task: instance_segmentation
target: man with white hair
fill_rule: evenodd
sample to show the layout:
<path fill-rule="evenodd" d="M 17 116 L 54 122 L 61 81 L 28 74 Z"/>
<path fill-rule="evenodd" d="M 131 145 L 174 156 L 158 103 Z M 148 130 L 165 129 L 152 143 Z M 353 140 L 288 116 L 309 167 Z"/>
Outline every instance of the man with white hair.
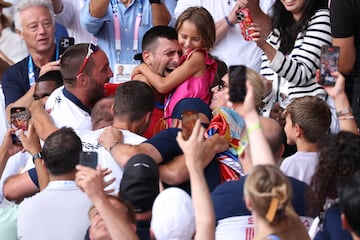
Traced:
<path fill-rule="evenodd" d="M 50 0 L 19 0 L 15 7 L 15 12 L 14 19 L 16 30 L 19 35 L 25 42 L 30 54 L 24 59 L 8 68 L 4 73 L 2 85 L 5 98 L 5 103 L 8 113 L 10 112 L 10 108 L 16 106 L 23 106 L 27 107 L 31 104 L 34 88 L 33 86 L 40 73 L 40 68 L 51 61 L 56 59 L 54 35 L 55 31 L 54 13 L 52 4 Z"/>

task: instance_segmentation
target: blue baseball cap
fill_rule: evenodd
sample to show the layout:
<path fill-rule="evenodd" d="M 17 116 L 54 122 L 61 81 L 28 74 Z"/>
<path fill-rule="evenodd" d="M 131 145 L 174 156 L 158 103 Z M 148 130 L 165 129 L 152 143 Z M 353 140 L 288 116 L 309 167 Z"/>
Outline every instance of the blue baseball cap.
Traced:
<path fill-rule="evenodd" d="M 207 104 L 199 98 L 185 98 L 181 100 L 175 105 L 175 106 L 173 111 L 171 117 L 174 118 L 182 120 L 182 112 L 188 110 L 196 111 L 205 115 L 206 115 L 209 120 L 209 122 L 212 118 L 212 112 L 208 104 Z"/>

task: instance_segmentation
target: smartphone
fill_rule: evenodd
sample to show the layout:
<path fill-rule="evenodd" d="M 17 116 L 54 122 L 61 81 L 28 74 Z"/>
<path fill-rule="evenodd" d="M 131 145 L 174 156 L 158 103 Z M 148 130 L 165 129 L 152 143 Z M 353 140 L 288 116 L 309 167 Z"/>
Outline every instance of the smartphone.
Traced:
<path fill-rule="evenodd" d="M 252 35 L 253 31 L 249 29 L 252 25 L 253 24 L 253 20 L 251 16 L 250 11 L 248 8 L 239 8 L 235 13 L 240 26 L 241 32 L 243 36 L 246 41 L 251 41 L 252 39 L 250 35 L 251 33 Z"/>
<path fill-rule="evenodd" d="M 230 66 L 229 69 L 229 87 L 230 101 L 239 103 L 240 102 L 244 102 L 244 101 L 246 94 L 246 66 L 242 65 L 238 65 L 234 66 Z"/>
<path fill-rule="evenodd" d="M 80 165 L 86 166 L 91 168 L 96 169 L 98 162 L 98 153 L 94 151 L 92 151 L 82 152 L 84 151 L 80 152 Z"/>
<path fill-rule="evenodd" d="M 64 37 L 60 39 L 59 46 L 58 45 L 59 50 L 58 52 L 60 57 L 63 53 L 64 53 L 66 49 L 75 44 L 75 41 L 73 37 Z"/>
<path fill-rule="evenodd" d="M 324 85 L 330 86 L 334 86 L 336 82 L 336 79 L 332 76 L 331 75 L 332 72 L 338 71 L 339 53 L 340 50 L 339 47 L 333 46 L 324 45 L 321 49 L 320 62 L 320 79 L 319 84 Z"/>
<path fill-rule="evenodd" d="M 184 139 L 185 140 L 189 139 L 189 138 L 191 135 L 197 119 L 199 118 L 199 115 L 197 111 L 191 110 L 186 110 L 182 112 L 182 135 Z"/>
<path fill-rule="evenodd" d="M 14 129 L 21 130 L 26 134 L 26 133 L 28 129 L 28 123 L 30 118 L 30 114 L 27 108 L 25 107 L 12 107 L 10 110 L 11 127 Z M 12 133 L 12 138 L 13 144 L 21 144 L 21 142 L 17 135 L 17 133 L 13 134 Z"/>

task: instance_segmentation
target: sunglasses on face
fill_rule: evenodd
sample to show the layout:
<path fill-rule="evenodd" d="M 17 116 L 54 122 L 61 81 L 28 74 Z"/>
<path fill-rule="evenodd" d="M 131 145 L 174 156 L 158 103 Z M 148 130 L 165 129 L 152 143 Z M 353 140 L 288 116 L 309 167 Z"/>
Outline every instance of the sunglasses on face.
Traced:
<path fill-rule="evenodd" d="M 86 55 L 79 70 L 78 75 L 82 73 L 92 54 L 100 49 L 99 48 L 99 47 L 91 43 L 89 43 L 88 50 Z"/>
<path fill-rule="evenodd" d="M 218 91 L 221 91 L 225 86 L 226 88 L 226 82 L 222 80 L 221 79 L 218 85 Z"/>

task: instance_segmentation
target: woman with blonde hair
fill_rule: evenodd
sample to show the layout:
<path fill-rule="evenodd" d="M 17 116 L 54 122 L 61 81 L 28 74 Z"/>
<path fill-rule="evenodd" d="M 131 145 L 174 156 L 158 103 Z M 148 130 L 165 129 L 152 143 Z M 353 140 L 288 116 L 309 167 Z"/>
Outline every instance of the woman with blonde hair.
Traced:
<path fill-rule="evenodd" d="M 280 170 L 276 165 L 257 165 L 252 169 L 245 182 L 244 189 L 245 202 L 248 209 L 252 212 L 255 228 L 255 233 L 254 240 L 263 240 L 267 239 L 272 240 L 303 240 L 310 239 L 304 226 L 300 219 L 295 212 L 291 204 L 292 190 L 288 179 Z"/>
<path fill-rule="evenodd" d="M 246 81 L 248 81 L 253 88 L 254 94 L 255 108 L 256 106 L 257 111 L 261 111 L 263 104 L 263 100 L 265 93 L 265 86 L 263 80 L 265 79 L 261 75 L 252 69 L 248 67 L 246 67 Z M 212 90 L 212 98 L 210 104 L 210 108 L 213 110 L 217 108 L 223 107 L 227 105 L 226 104 L 227 98 L 224 97 L 226 94 L 225 88 L 228 88 L 229 84 L 229 75 L 227 72 L 220 80 L 218 84 L 218 85 L 212 87 L 211 92 Z"/>

